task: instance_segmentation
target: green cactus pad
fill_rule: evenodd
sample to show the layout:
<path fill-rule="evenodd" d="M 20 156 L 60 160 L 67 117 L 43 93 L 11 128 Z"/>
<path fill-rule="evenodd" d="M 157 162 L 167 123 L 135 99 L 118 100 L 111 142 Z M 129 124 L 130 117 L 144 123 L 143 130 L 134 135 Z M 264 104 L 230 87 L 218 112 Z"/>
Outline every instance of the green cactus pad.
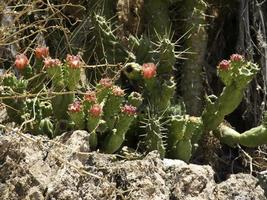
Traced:
<path fill-rule="evenodd" d="M 106 122 L 108 126 L 111 130 L 114 128 L 115 120 L 116 122 L 116 117 L 120 111 L 122 102 L 123 102 L 124 98 L 123 96 L 115 96 L 115 95 L 111 93 L 108 97 L 106 102 L 105 103 L 103 110 L 104 114 L 104 119 Z"/>
<path fill-rule="evenodd" d="M 80 79 L 81 70 L 82 69 L 78 68 L 67 67 L 69 66 L 65 67 L 64 72 L 65 72 L 64 75 L 64 80 L 65 84 L 70 91 L 72 91 L 76 89 L 79 83 Z"/>
<path fill-rule="evenodd" d="M 97 133 L 96 131 L 92 131 L 91 133 L 90 131 L 89 141 L 90 149 L 92 150 L 96 150 L 98 144 L 98 140 Z"/>
<path fill-rule="evenodd" d="M 165 157 L 165 153 L 166 151 L 164 143 L 165 141 L 164 142 L 165 133 L 163 132 L 163 128 L 159 120 L 159 119 L 152 118 L 145 122 L 146 126 L 145 133 L 146 134 L 144 140 L 145 147 L 148 152 L 156 150 L 159 152 L 161 157 Z"/>
<path fill-rule="evenodd" d="M 168 132 L 169 130 L 168 137 L 168 147 L 171 148 L 177 144 L 184 136 L 185 129 L 186 127 L 185 125 L 186 121 L 184 117 L 180 116 L 172 116 L 169 123 L 169 127 Z"/>
<path fill-rule="evenodd" d="M 189 139 L 184 139 L 180 141 L 179 141 L 176 146 L 171 149 L 170 154 L 169 154 L 171 158 L 178 159 L 180 159 L 186 162 L 188 162 L 190 159 L 192 155 L 192 147 L 191 140 Z"/>
<path fill-rule="evenodd" d="M 174 82 L 173 78 L 167 81 L 164 81 L 164 82 L 161 87 L 160 95 L 159 99 L 158 97 L 159 102 L 157 102 L 158 110 L 163 111 L 164 111 L 170 106 L 172 97 L 173 97 L 175 92 L 176 86 L 175 82 Z"/>
<path fill-rule="evenodd" d="M 128 102 L 129 104 L 134 106 L 138 108 L 142 103 L 143 99 L 141 94 L 136 92 L 132 92 L 128 97 Z"/>
<path fill-rule="evenodd" d="M 107 153 L 113 153 L 117 151 L 121 146 L 125 139 L 125 135 L 129 128 L 131 124 L 135 117 L 136 116 L 132 115 L 131 116 L 121 113 L 119 117 L 118 121 L 115 127 L 116 128 L 112 130 L 112 132 L 107 135 L 105 139 L 103 147 L 103 151 Z"/>
<path fill-rule="evenodd" d="M 60 95 L 56 95 L 51 101 L 55 117 L 59 120 L 65 119 L 69 119 L 68 114 L 67 112 L 69 104 L 71 104 L 74 100 L 75 95 L 73 94 L 64 94 Z"/>
<path fill-rule="evenodd" d="M 86 126 L 88 131 L 90 132 L 94 132 L 98 126 L 100 122 L 101 118 L 100 120 L 100 117 L 94 117 L 89 114 L 88 113 Z"/>
<path fill-rule="evenodd" d="M 74 122 L 77 129 L 82 130 L 85 128 L 85 115 L 83 111 L 79 111 L 81 112 L 68 112 L 69 115 L 71 120 Z"/>
<path fill-rule="evenodd" d="M 40 133 L 41 134 L 47 135 L 49 138 L 53 138 L 54 136 L 54 128 L 53 124 L 49 118 L 45 118 L 41 120 L 39 124 L 38 130 Z"/>
<path fill-rule="evenodd" d="M 52 83 L 55 88 L 60 88 L 58 89 L 64 88 L 64 82 L 63 71 L 61 66 L 53 66 L 55 67 L 50 67 L 46 69 L 46 71 L 49 77 L 52 81 Z"/>

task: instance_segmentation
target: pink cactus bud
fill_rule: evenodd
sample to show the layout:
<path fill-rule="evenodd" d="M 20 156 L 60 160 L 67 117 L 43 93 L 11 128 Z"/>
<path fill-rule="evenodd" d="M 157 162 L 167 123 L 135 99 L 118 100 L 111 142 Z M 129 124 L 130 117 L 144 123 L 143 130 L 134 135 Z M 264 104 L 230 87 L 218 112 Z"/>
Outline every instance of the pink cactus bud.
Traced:
<path fill-rule="evenodd" d="M 82 105 L 80 101 L 76 101 L 71 104 L 69 104 L 68 111 L 70 112 L 74 112 L 72 113 L 76 112 L 80 112 L 82 109 Z"/>
<path fill-rule="evenodd" d="M 150 79 L 156 75 L 156 72 L 157 68 L 155 64 L 153 63 L 145 63 L 144 65 L 143 63 L 142 69 L 143 77 L 146 79 Z"/>
<path fill-rule="evenodd" d="M 113 86 L 112 90 L 112 94 L 116 96 L 124 96 L 124 90 L 123 90 L 118 86 Z"/>
<path fill-rule="evenodd" d="M 68 54 L 66 58 L 66 61 L 68 65 L 72 68 L 79 68 L 81 65 L 81 61 L 79 56 L 76 56 Z"/>
<path fill-rule="evenodd" d="M 230 60 L 233 62 L 239 62 L 243 60 L 243 56 L 239 54 L 233 54 L 230 56 Z"/>
<path fill-rule="evenodd" d="M 124 105 L 121 109 L 121 112 L 130 116 L 133 115 L 137 114 L 136 113 L 137 108 L 131 105 L 126 105 L 128 104 Z"/>
<path fill-rule="evenodd" d="M 87 101 L 92 102 L 96 102 L 96 92 L 94 91 L 87 91 L 85 95 L 84 96 L 84 100 Z"/>
<path fill-rule="evenodd" d="M 230 67 L 230 62 L 227 60 L 223 60 L 219 63 L 218 67 L 219 69 L 224 70 L 228 70 Z"/>
<path fill-rule="evenodd" d="M 46 59 L 45 57 L 44 64 L 45 68 L 56 67 L 61 65 L 62 64 L 60 60 L 58 59 L 53 59 L 49 57 L 47 57 Z"/>
<path fill-rule="evenodd" d="M 103 78 L 99 81 L 100 85 L 101 85 L 106 88 L 110 88 L 113 84 L 113 81 L 109 78 Z"/>
<path fill-rule="evenodd" d="M 45 58 L 49 56 L 49 48 L 47 47 L 37 47 L 35 50 L 35 56 L 37 59 L 41 59 Z"/>
<path fill-rule="evenodd" d="M 28 60 L 27 56 L 26 56 L 23 54 L 18 54 L 20 55 L 16 55 L 15 66 L 18 70 L 22 70 L 29 64 L 29 60 Z"/>
<path fill-rule="evenodd" d="M 92 116 L 97 118 L 98 117 L 102 114 L 102 108 L 99 104 L 95 104 L 90 108 L 89 112 Z"/>

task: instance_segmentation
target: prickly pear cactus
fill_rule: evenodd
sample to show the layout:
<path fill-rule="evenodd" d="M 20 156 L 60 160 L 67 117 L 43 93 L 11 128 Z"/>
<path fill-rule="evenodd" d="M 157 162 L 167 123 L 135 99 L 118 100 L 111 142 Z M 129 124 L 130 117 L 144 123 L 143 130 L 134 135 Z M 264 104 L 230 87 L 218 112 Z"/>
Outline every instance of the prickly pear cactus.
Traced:
<path fill-rule="evenodd" d="M 206 107 L 202 115 L 203 122 L 204 124 L 204 128 L 206 131 L 215 130 L 224 119 L 224 117 L 234 111 L 240 103 L 243 97 L 243 93 L 246 87 L 256 74 L 259 70 L 258 66 L 251 62 L 245 61 L 243 57 L 237 54 L 233 54 L 229 60 L 224 60 L 218 64 L 218 72 L 219 76 L 222 80 L 224 82 L 225 86 L 221 94 L 214 102 L 208 99 Z"/>

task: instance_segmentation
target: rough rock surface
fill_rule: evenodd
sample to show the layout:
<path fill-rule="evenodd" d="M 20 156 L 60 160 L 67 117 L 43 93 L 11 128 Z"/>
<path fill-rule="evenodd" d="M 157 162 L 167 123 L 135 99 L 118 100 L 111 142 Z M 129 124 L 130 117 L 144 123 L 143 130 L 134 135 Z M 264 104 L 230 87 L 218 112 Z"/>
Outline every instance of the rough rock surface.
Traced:
<path fill-rule="evenodd" d="M 110 155 L 93 152 L 90 153 L 90 148 L 88 144 L 88 133 L 84 131 L 76 131 L 72 133 L 67 133 L 51 141 L 44 137 L 38 136 L 31 136 L 26 134 L 10 133 L 0 135 L 0 199 L 11 200 L 29 199 L 36 200 L 42 199 L 53 200 L 80 199 L 78 200 L 103 199 L 138 199 L 142 200 L 146 199 L 157 200 L 174 199 L 195 200 L 235 200 L 266 199 L 263 189 L 257 183 L 257 179 L 252 176 L 245 174 L 239 174 L 233 175 L 225 181 L 218 184 L 214 182 L 214 173 L 210 166 L 189 165 L 179 160 L 160 159 L 156 152 L 152 152 L 144 158 L 140 160 L 127 160 L 119 159 L 114 155 Z"/>

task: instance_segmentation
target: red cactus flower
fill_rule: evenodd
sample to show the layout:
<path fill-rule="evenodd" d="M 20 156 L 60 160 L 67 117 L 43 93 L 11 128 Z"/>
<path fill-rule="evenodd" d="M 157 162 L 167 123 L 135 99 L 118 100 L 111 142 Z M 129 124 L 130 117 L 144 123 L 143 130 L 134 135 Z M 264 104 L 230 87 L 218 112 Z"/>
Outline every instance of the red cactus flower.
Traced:
<path fill-rule="evenodd" d="M 113 84 L 113 81 L 109 78 L 103 78 L 99 81 L 100 85 L 101 85 L 106 88 L 110 88 Z"/>
<path fill-rule="evenodd" d="M 79 56 L 76 56 L 68 54 L 66 58 L 67 64 L 72 68 L 79 68 L 81 65 L 81 61 Z"/>
<path fill-rule="evenodd" d="M 121 109 L 121 112 L 130 116 L 133 115 L 137 114 L 136 113 L 137 108 L 131 105 L 126 105 L 128 104 L 124 105 Z"/>
<path fill-rule="evenodd" d="M 124 90 L 123 90 L 118 86 L 113 86 L 112 90 L 112 94 L 116 96 L 124 96 Z"/>
<path fill-rule="evenodd" d="M 84 100 L 91 102 L 96 102 L 96 92 L 94 91 L 87 91 L 85 95 L 84 96 Z"/>
<path fill-rule="evenodd" d="M 92 116 L 97 118 L 98 117 L 102 114 L 102 108 L 99 104 L 95 104 L 90 108 L 89 112 Z"/>
<path fill-rule="evenodd" d="M 62 64 L 60 60 L 58 59 L 53 59 L 49 57 L 47 57 L 46 59 L 45 57 L 44 64 L 45 68 L 53 67 L 60 66 Z"/>
<path fill-rule="evenodd" d="M 41 59 L 45 58 L 49 56 L 49 48 L 47 47 L 37 47 L 35 50 L 35 56 L 37 59 Z"/>
<path fill-rule="evenodd" d="M 145 63 L 144 65 L 143 63 L 142 69 L 143 77 L 146 79 L 150 79 L 156 75 L 156 72 L 157 68 L 155 64 L 153 63 Z"/>
<path fill-rule="evenodd" d="M 15 66 L 18 70 L 22 70 L 29 64 L 29 60 L 28 60 L 27 56 L 26 56 L 23 54 L 18 54 L 20 55 L 16 55 Z"/>
<path fill-rule="evenodd" d="M 239 54 L 233 54 L 230 56 L 230 60 L 233 62 L 239 62 L 243 60 L 243 56 Z"/>
<path fill-rule="evenodd" d="M 82 105 L 80 101 L 76 101 L 71 104 L 69 104 L 68 111 L 71 112 L 80 112 L 82 109 Z"/>
<path fill-rule="evenodd" d="M 227 60 L 223 60 L 219 63 L 218 67 L 219 69 L 224 70 L 228 70 L 230 67 L 230 62 Z"/>

